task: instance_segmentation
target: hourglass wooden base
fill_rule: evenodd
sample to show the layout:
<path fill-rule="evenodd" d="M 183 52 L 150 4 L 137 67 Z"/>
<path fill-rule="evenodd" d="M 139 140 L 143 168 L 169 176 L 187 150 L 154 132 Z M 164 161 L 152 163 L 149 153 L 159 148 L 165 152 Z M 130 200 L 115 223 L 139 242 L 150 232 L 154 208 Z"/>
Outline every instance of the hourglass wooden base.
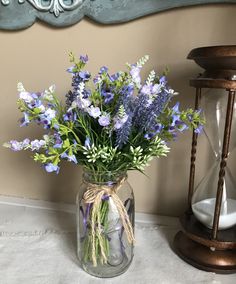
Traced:
<path fill-rule="evenodd" d="M 176 234 L 174 241 L 175 252 L 185 261 L 195 267 L 202 270 L 213 272 L 221 274 L 225 274 L 236 273 L 236 250 L 216 250 L 214 251 L 209 248 L 194 241 L 189 238 L 181 231 Z"/>
<path fill-rule="evenodd" d="M 211 240 L 210 230 L 206 228 L 200 223 L 196 219 L 193 214 L 186 213 L 185 215 L 180 218 L 180 220 L 184 230 L 184 232 L 181 231 L 176 234 L 174 241 L 174 248 L 176 253 L 185 261 L 199 269 L 212 272 L 224 274 L 236 273 L 236 243 L 232 240 L 236 238 L 235 237 L 236 232 L 235 227 L 231 229 L 222 231 L 224 233 L 220 235 L 220 240 Z M 227 241 L 224 239 L 225 237 Z"/>

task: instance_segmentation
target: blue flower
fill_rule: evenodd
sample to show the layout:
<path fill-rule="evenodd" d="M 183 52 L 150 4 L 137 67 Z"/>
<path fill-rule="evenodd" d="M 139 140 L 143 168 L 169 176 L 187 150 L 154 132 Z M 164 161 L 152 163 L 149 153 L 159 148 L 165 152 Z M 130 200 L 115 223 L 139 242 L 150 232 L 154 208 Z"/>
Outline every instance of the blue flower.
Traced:
<path fill-rule="evenodd" d="M 180 126 L 179 124 L 178 129 L 181 133 L 182 132 L 189 129 L 188 124 L 187 126 L 184 122 L 180 122 Z"/>
<path fill-rule="evenodd" d="M 70 67 L 66 70 L 68 73 L 75 73 L 76 67 L 77 66 L 72 66 Z"/>
<path fill-rule="evenodd" d="M 114 98 L 114 94 L 112 92 L 103 90 L 102 91 L 101 93 L 104 98 L 105 98 L 104 103 L 106 104 L 110 103 L 113 99 Z"/>
<path fill-rule="evenodd" d="M 110 123 L 110 115 L 106 113 L 104 113 L 99 117 L 98 121 L 101 126 L 105 127 L 109 125 Z"/>
<path fill-rule="evenodd" d="M 123 87 L 122 86 L 121 93 L 127 97 L 128 96 L 132 95 L 134 91 L 134 86 L 131 82 L 131 84 L 127 85 Z"/>
<path fill-rule="evenodd" d="M 173 114 L 174 113 L 178 113 L 179 115 L 179 102 L 177 102 L 174 107 L 172 107 Z"/>
<path fill-rule="evenodd" d="M 58 174 L 60 169 L 58 165 L 55 165 L 51 163 L 47 163 L 49 164 L 45 164 L 44 167 L 45 169 L 48 173 L 55 172 Z"/>
<path fill-rule="evenodd" d="M 21 124 L 20 123 L 21 128 L 23 126 L 28 126 L 28 125 L 30 122 L 28 113 L 24 112 L 23 115 L 24 113 L 24 117 L 20 120 Z"/>
<path fill-rule="evenodd" d="M 98 75 L 96 75 L 93 80 L 94 84 L 98 84 L 102 82 L 102 80 L 100 76 Z"/>
<path fill-rule="evenodd" d="M 167 84 L 166 76 L 161 76 L 159 80 L 159 83 L 164 86 Z"/>
<path fill-rule="evenodd" d="M 150 139 L 157 135 L 157 134 L 161 132 L 164 127 L 161 123 L 157 123 L 154 127 L 150 133 L 147 133 L 143 136 L 147 139 Z"/>
<path fill-rule="evenodd" d="M 108 68 L 106 66 L 102 66 L 100 69 L 99 74 L 107 73 L 108 72 Z"/>
<path fill-rule="evenodd" d="M 79 72 L 79 76 L 82 80 L 83 78 L 83 81 L 88 81 L 89 80 L 91 75 L 90 74 L 88 71 L 81 71 Z"/>
<path fill-rule="evenodd" d="M 118 72 L 110 76 L 109 77 L 111 82 L 113 82 L 117 80 L 120 76 L 120 73 Z"/>
<path fill-rule="evenodd" d="M 66 121 L 75 121 L 77 118 L 77 116 L 76 112 L 70 111 L 67 112 L 67 113 L 63 115 L 63 120 Z"/>
<path fill-rule="evenodd" d="M 171 126 L 174 126 L 179 123 L 180 119 L 179 121 L 180 117 L 180 115 L 176 114 L 173 114 L 171 117 L 172 121 Z"/>
<path fill-rule="evenodd" d="M 48 108 L 45 112 L 45 113 L 39 115 L 39 123 L 42 124 L 40 123 L 44 124 L 44 128 L 46 129 L 50 127 L 51 121 L 52 119 L 56 117 L 56 111 L 50 108 Z"/>
<path fill-rule="evenodd" d="M 147 133 L 144 135 L 144 139 L 145 138 L 149 140 L 155 136 L 155 133 L 151 132 L 152 133 Z"/>
<path fill-rule="evenodd" d="M 86 137 L 86 139 L 84 145 L 85 147 L 89 149 L 91 146 L 91 141 L 89 137 Z"/>
<path fill-rule="evenodd" d="M 203 129 L 203 125 L 201 124 L 197 125 L 199 126 L 194 130 L 195 133 L 200 134 L 201 133 Z"/>

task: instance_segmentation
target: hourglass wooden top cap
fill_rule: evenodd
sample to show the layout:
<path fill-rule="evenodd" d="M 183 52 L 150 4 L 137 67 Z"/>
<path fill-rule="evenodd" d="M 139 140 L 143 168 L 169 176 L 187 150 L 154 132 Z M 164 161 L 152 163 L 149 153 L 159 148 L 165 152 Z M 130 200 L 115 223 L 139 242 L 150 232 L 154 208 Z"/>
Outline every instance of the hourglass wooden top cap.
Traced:
<path fill-rule="evenodd" d="M 226 45 L 224 46 L 211 46 L 195 48 L 188 54 L 187 59 L 191 59 L 195 61 L 198 65 L 206 70 L 236 70 L 236 45 Z"/>

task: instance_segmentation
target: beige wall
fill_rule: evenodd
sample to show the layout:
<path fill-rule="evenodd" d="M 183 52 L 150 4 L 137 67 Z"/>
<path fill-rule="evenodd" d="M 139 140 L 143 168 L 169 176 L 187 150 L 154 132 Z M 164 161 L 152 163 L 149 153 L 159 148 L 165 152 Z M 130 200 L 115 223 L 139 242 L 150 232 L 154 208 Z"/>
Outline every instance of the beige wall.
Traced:
<path fill-rule="evenodd" d="M 105 26 L 96 24 L 87 20 L 83 20 L 77 25 L 63 29 L 55 29 L 39 23 L 26 30 L 15 32 L 6 32 L 0 31 L 0 94 L 1 98 L 0 113 L 1 144 L 13 138 L 22 139 L 27 136 L 38 138 L 41 130 L 33 128 L 19 128 L 17 122 L 20 115 L 16 106 L 16 83 L 21 80 L 29 90 L 42 90 L 54 82 L 57 86 L 58 92 L 62 98 L 70 86 L 70 77 L 64 70 L 69 66 L 67 54 L 71 50 L 78 54 L 88 53 L 90 60 L 89 67 L 92 72 L 96 72 L 100 65 L 108 65 L 114 71 L 123 67 L 127 61 L 134 62 L 144 54 L 150 54 L 151 60 L 147 65 L 144 74 L 150 69 L 156 67 L 160 70 L 167 65 L 171 68 L 170 81 L 173 87 L 181 93 L 178 99 L 182 102 L 182 106 L 193 105 L 193 91 L 188 85 L 188 79 L 200 71 L 193 62 L 186 60 L 186 56 L 191 49 L 198 46 L 228 44 L 236 44 L 236 5 L 212 5 L 206 6 L 178 9 L 150 16 L 120 25 Z M 136 199 L 136 207 L 138 211 L 174 215 L 182 213 L 186 205 L 189 166 L 190 138 L 190 133 L 182 136 L 177 142 L 172 144 L 172 151 L 168 158 L 153 161 L 146 171 L 148 178 L 136 172 L 130 173 L 130 182 L 135 191 Z M 64 164 L 61 172 L 58 176 L 45 173 L 40 167 L 31 160 L 30 153 L 14 153 L 9 150 L 0 147 L 0 194 L 27 197 L 54 201 L 73 202 L 81 179 L 81 170 L 72 165 Z M 200 172 L 197 176 L 197 182 L 208 164 L 202 162 Z M 202 145 L 206 142 L 203 138 Z M 200 153 L 204 156 L 204 150 Z"/>

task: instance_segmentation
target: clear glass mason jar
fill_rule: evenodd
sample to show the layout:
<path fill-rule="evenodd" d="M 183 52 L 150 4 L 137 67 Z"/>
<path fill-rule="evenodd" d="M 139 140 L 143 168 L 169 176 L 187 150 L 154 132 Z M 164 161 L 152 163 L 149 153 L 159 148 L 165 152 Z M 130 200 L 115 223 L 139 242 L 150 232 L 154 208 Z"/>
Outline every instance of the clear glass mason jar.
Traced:
<path fill-rule="evenodd" d="M 134 227 L 134 198 L 133 191 L 127 180 L 127 176 L 126 172 L 93 172 L 88 170 L 84 170 L 83 177 L 83 182 L 77 197 L 77 253 L 82 268 L 88 273 L 94 276 L 104 278 L 117 276 L 126 271 L 131 263 L 133 256 L 133 242 L 130 241 L 130 233 L 127 234 L 127 225 L 123 223 L 128 220 L 133 233 Z M 122 212 L 121 207 L 127 212 L 126 216 L 121 217 Z M 92 212 L 97 208 L 96 213 Z M 120 201 L 116 201 L 118 196 Z M 96 202 L 94 199 L 96 196 Z"/>

